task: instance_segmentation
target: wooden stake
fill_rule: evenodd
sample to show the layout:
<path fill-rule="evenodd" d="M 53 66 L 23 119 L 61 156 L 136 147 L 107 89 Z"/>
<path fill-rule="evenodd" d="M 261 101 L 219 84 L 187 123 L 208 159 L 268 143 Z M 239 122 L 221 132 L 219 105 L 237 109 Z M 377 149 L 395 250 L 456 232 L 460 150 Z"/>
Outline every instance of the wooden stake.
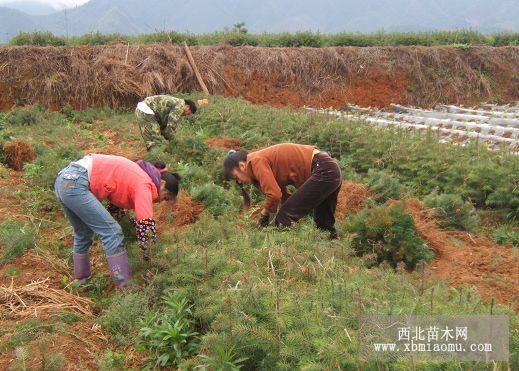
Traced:
<path fill-rule="evenodd" d="M 129 50 L 130 43 L 128 41 L 126 53 L 124 65 L 125 64 L 126 66 L 128 58 Z"/>
<path fill-rule="evenodd" d="M 194 59 L 186 42 L 184 40 L 183 45 L 183 47 L 186 54 L 189 62 L 191 66 L 195 73 L 195 75 L 201 87 L 205 94 L 205 95 L 209 95 L 209 92 L 207 88 L 195 63 Z"/>

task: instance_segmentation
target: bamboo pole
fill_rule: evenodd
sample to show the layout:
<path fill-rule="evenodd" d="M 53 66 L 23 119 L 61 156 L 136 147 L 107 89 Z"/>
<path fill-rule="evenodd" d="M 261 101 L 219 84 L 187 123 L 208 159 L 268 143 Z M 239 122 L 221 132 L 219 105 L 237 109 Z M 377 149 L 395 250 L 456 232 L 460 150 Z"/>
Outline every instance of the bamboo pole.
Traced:
<path fill-rule="evenodd" d="M 191 66 L 195 73 L 195 75 L 202 89 L 207 97 L 209 94 L 209 92 L 195 63 L 194 59 L 186 42 L 184 40 L 183 45 L 183 47 L 186 54 L 189 62 Z"/>

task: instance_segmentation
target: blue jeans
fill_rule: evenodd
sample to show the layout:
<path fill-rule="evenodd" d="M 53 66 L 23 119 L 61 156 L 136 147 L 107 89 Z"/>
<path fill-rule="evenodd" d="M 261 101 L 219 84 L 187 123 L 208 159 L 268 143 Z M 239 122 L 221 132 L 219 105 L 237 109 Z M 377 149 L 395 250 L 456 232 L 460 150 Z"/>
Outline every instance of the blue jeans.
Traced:
<path fill-rule="evenodd" d="M 88 171 L 84 168 L 75 164 L 69 164 L 67 167 L 60 171 L 56 179 L 54 187 L 56 196 L 60 202 L 66 216 L 73 227 L 74 231 L 74 237 L 73 250 L 75 253 L 84 254 L 88 252 L 93 242 L 94 233 L 99 235 L 103 244 L 106 256 L 111 256 L 124 251 L 123 240 L 123 235 L 121 227 L 96 197 L 92 193 L 89 188 Z"/>

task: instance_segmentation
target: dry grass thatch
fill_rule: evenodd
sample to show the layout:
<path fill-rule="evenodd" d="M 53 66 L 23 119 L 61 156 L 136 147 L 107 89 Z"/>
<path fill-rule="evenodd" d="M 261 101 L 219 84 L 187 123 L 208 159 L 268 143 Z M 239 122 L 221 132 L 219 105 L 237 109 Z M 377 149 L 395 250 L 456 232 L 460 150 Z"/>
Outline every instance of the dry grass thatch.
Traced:
<path fill-rule="evenodd" d="M 178 195 L 175 203 L 166 202 L 162 202 L 154 205 L 154 213 L 158 223 L 159 231 L 168 231 L 173 230 L 169 227 L 180 227 L 194 223 L 202 212 L 204 208 L 202 204 L 194 199 L 185 191 L 181 191 Z"/>
<path fill-rule="evenodd" d="M 23 169 L 24 164 L 34 161 L 36 157 L 36 152 L 32 145 L 28 142 L 22 139 L 16 139 L 4 143 L 3 148 L 3 154 L 5 163 L 14 170 L 19 171 Z"/>
<path fill-rule="evenodd" d="M 0 285 L 0 307 L 6 310 L 16 317 L 23 318 L 34 316 L 39 316 L 47 312 L 67 309 L 89 317 L 93 317 L 93 313 L 91 309 L 94 303 L 90 299 L 78 296 L 62 290 L 51 287 L 49 283 L 49 278 L 34 281 L 26 285 L 14 285 L 13 279 L 9 286 Z"/>
<path fill-rule="evenodd" d="M 210 147 L 215 148 L 229 150 L 233 149 L 235 150 L 239 150 L 243 148 L 244 144 L 242 140 L 238 138 L 222 137 L 211 137 L 205 140 L 205 144 Z"/>
<path fill-rule="evenodd" d="M 430 106 L 441 100 L 456 103 L 468 103 L 490 99 L 498 96 L 505 100 L 519 100 L 516 77 L 519 70 L 519 47 L 498 48 L 479 46 L 466 50 L 450 47 L 388 47 L 366 48 L 343 47 L 329 48 L 280 48 L 203 46 L 192 48 L 192 53 L 210 93 L 244 97 L 256 103 L 301 106 L 305 104 L 338 107 L 349 101 L 363 106 L 397 103 Z M 106 46 L 50 47 L 0 47 L 0 107 L 13 104 L 41 103 L 57 109 L 68 102 L 79 108 L 100 106 L 130 107 L 143 97 L 151 94 L 199 90 L 198 83 L 181 47 L 164 45 L 140 45 L 130 46 L 115 44 Z"/>
<path fill-rule="evenodd" d="M 338 197 L 337 206 L 336 210 L 335 215 L 338 220 L 341 220 L 345 218 L 346 214 L 359 212 L 361 210 L 366 207 L 366 202 L 370 195 L 365 185 L 351 182 L 343 182 Z"/>

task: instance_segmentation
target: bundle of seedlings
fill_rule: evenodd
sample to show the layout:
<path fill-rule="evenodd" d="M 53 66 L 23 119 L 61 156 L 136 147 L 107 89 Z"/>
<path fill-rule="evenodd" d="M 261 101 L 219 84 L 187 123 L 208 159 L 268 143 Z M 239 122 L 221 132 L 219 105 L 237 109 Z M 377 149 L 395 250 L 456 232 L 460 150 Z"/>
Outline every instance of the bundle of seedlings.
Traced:
<path fill-rule="evenodd" d="M 475 230 L 479 225 L 480 219 L 473 205 L 468 201 L 464 201 L 460 195 L 443 193 L 443 194 L 432 193 L 424 199 L 424 205 L 433 210 L 432 211 L 433 215 L 438 222 L 439 226 L 446 229 L 452 229 L 463 230 L 471 232 Z"/>

